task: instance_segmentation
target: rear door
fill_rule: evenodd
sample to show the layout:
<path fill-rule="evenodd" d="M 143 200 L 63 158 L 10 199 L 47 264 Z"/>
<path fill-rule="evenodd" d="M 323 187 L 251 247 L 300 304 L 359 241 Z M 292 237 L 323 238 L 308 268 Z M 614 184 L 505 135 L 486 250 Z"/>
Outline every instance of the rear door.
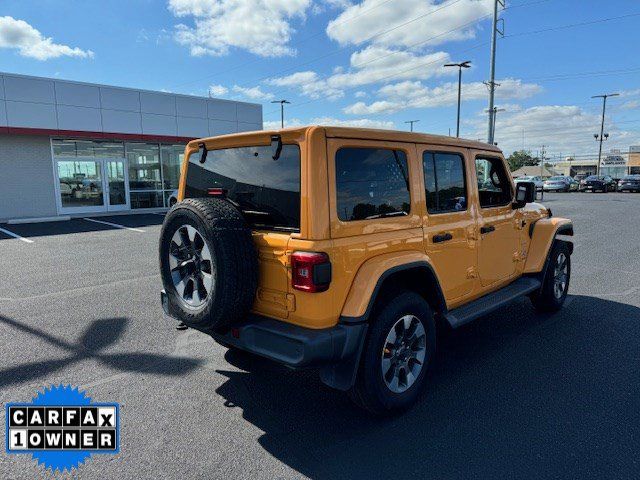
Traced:
<path fill-rule="evenodd" d="M 443 147 L 434 148 L 418 145 L 418 153 L 423 163 L 426 203 L 426 215 L 423 223 L 424 235 L 424 247 L 435 269 L 447 301 L 454 301 L 471 293 L 476 276 L 477 252 L 476 219 L 469 202 L 469 185 L 471 177 L 467 171 L 465 157 L 468 150 Z"/>
<path fill-rule="evenodd" d="M 478 224 L 479 230 L 478 271 L 482 287 L 487 287 L 506 281 L 516 275 L 518 254 L 519 236 L 517 225 L 516 211 L 512 207 L 514 191 L 504 159 L 493 154 L 484 154 L 480 152 L 475 152 L 475 170 L 477 182 L 479 211 Z"/>
<path fill-rule="evenodd" d="M 275 160 L 269 137 L 245 140 L 256 142 L 251 145 L 227 146 L 224 139 L 217 140 L 214 145 L 208 145 L 206 161 L 201 164 L 199 154 L 190 154 L 184 198 L 202 197 L 223 192 L 224 196 L 239 209 L 252 229 L 259 260 L 259 280 L 256 298 L 253 308 L 258 313 L 285 319 L 293 308 L 293 296 L 289 293 L 288 246 L 291 236 L 300 233 L 301 185 L 301 148 L 297 143 L 290 141 L 283 135 L 283 145 L 279 158 Z"/>

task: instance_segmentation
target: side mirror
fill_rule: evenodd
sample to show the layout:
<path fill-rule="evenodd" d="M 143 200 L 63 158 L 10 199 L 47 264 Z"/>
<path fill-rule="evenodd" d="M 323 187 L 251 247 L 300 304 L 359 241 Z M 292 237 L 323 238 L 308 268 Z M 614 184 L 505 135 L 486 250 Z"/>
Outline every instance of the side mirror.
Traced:
<path fill-rule="evenodd" d="M 516 190 L 515 199 L 513 203 L 513 208 L 516 209 L 524 207 L 527 203 L 531 203 L 535 201 L 536 197 L 536 186 L 534 182 L 516 182 Z"/>

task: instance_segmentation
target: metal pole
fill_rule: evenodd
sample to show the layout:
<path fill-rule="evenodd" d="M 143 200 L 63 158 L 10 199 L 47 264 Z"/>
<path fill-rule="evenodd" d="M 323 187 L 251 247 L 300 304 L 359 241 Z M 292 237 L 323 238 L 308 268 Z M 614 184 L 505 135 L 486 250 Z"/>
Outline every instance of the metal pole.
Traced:
<path fill-rule="evenodd" d="M 604 127 L 605 115 L 607 95 L 603 95 L 603 106 L 602 113 L 601 128 L 600 135 L 599 148 L 598 161 L 596 171 L 596 175 L 600 175 L 600 168 L 601 162 L 602 148 L 604 137 Z"/>
<path fill-rule="evenodd" d="M 410 132 L 412 132 L 414 131 L 413 128 L 414 123 L 416 123 L 420 121 L 421 120 L 411 120 L 403 122 L 410 125 Z"/>
<path fill-rule="evenodd" d="M 596 168 L 596 175 L 600 175 L 600 170 L 602 150 L 602 146 L 604 139 L 605 141 L 604 134 L 604 127 L 606 106 L 606 102 L 608 97 L 619 96 L 619 93 L 611 93 L 613 94 L 595 95 L 590 98 L 603 98 L 603 107 L 602 112 L 601 127 L 599 141 L 599 149 L 598 160 Z M 596 140 L 598 140 L 597 135 L 596 136 Z"/>
<path fill-rule="evenodd" d="M 279 103 L 280 103 L 281 109 L 281 128 L 284 128 L 284 104 L 287 104 L 292 103 L 284 99 L 280 100 L 275 100 L 271 102 L 272 104 Z"/>
<path fill-rule="evenodd" d="M 488 144 L 494 144 L 493 118 L 495 114 L 494 109 L 495 81 L 495 66 L 496 46 L 497 32 L 498 10 L 498 6 L 499 0 L 494 0 L 494 8 L 492 26 L 491 53 L 490 68 L 489 93 L 489 105 L 488 134 Z"/>
<path fill-rule="evenodd" d="M 462 66 L 459 66 L 459 72 L 458 93 L 457 115 L 457 122 L 456 137 L 458 137 L 459 139 L 460 133 L 460 122 L 461 100 L 461 88 L 462 70 Z"/>

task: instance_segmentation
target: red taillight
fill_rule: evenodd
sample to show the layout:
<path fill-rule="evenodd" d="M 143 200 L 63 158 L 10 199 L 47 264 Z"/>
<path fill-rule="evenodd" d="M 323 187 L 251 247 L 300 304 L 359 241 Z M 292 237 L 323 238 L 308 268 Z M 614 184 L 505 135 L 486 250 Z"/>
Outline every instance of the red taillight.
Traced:
<path fill-rule="evenodd" d="M 221 188 L 209 188 L 207 191 L 208 195 L 213 196 L 226 196 L 226 192 L 225 189 Z"/>
<path fill-rule="evenodd" d="M 303 252 L 299 251 L 293 253 L 291 257 L 292 269 L 292 288 L 307 292 L 319 292 L 326 291 L 329 287 L 331 280 L 331 264 L 327 254 L 318 252 Z"/>

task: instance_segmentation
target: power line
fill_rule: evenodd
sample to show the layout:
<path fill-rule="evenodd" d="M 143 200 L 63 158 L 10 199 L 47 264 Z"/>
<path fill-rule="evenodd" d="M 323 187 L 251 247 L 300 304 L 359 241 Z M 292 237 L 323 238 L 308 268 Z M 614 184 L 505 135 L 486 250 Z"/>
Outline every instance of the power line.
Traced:
<path fill-rule="evenodd" d="M 635 17 L 640 16 L 640 12 L 617 16 L 611 17 L 589 21 L 582 22 L 546 28 L 542 29 L 525 32 L 516 33 L 504 36 L 504 38 L 510 38 L 543 33 L 584 26 L 592 25 L 617 20 Z"/>

